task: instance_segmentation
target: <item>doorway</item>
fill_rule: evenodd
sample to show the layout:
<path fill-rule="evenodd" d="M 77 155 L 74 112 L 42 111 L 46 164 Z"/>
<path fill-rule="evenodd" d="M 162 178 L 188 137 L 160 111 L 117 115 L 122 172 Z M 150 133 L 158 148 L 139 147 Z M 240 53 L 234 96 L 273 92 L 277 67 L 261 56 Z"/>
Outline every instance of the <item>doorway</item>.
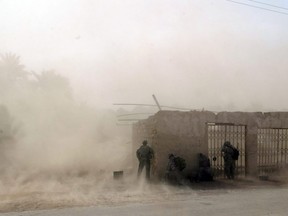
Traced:
<path fill-rule="evenodd" d="M 222 123 L 207 123 L 208 146 L 208 156 L 211 162 L 211 166 L 214 172 L 214 177 L 219 178 L 224 177 L 224 161 L 221 152 L 221 148 L 225 141 L 230 141 L 232 145 L 238 148 L 239 152 L 239 157 L 236 162 L 235 177 L 245 176 L 246 170 L 245 145 L 246 146 L 246 125 L 238 125 Z"/>

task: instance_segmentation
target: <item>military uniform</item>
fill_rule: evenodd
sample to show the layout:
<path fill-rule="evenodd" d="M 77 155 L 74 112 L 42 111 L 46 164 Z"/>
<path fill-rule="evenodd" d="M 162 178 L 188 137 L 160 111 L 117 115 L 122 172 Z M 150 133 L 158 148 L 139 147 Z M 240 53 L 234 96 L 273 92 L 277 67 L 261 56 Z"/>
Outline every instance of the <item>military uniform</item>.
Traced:
<path fill-rule="evenodd" d="M 139 163 L 138 172 L 138 177 L 140 176 L 142 172 L 144 167 L 146 168 L 146 179 L 150 179 L 150 161 L 154 156 L 154 152 L 152 148 L 147 145 L 147 141 L 143 141 L 143 145 L 136 151 L 136 155 L 138 159 Z"/>
<path fill-rule="evenodd" d="M 197 177 L 197 181 L 211 181 L 213 180 L 213 176 L 212 171 L 210 167 L 210 159 L 205 155 L 201 153 L 199 155 L 199 168 Z"/>
<path fill-rule="evenodd" d="M 168 162 L 166 170 L 165 178 L 165 182 L 166 181 L 170 183 L 175 184 L 182 185 L 183 179 L 181 172 L 175 161 L 175 156 L 173 154 L 169 154 L 168 159 L 169 159 Z"/>
<path fill-rule="evenodd" d="M 223 152 L 224 164 L 224 172 L 228 179 L 234 179 L 235 171 L 235 159 L 234 161 L 233 156 L 234 152 L 233 147 L 230 143 L 231 142 L 225 142 L 221 150 Z"/>

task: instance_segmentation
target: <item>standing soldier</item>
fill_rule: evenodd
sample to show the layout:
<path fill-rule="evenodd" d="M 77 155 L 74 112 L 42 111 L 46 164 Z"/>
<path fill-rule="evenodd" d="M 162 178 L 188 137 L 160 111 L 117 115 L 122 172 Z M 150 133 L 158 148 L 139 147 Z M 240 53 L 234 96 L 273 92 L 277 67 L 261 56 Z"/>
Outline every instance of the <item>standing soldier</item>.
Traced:
<path fill-rule="evenodd" d="M 235 169 L 234 149 L 234 148 L 229 141 L 225 141 L 221 150 L 222 154 L 223 154 L 224 162 L 224 172 L 228 179 L 234 179 Z"/>
<path fill-rule="evenodd" d="M 144 167 L 145 165 L 146 169 L 146 179 L 149 180 L 150 180 L 150 161 L 154 156 L 154 152 L 152 148 L 147 145 L 148 144 L 147 140 L 145 140 L 142 142 L 142 146 L 136 151 L 136 155 L 138 159 L 139 163 L 138 172 L 138 178 L 139 178 L 141 174 Z"/>

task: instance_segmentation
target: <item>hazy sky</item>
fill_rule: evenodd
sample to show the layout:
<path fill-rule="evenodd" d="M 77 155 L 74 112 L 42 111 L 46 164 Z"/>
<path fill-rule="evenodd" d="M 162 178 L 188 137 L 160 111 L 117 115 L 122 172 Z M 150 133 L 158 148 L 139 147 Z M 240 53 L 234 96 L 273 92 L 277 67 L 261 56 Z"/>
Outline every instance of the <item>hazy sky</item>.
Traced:
<path fill-rule="evenodd" d="M 273 109 L 288 110 L 288 83 L 288 0 L 258 0 L 265 3 L 287 8 L 287 10 L 273 7 L 248 0 L 234 0 L 242 3 L 279 11 L 285 14 L 254 8 L 224 0 L 28 0 L 0 0 L 0 53 L 12 52 L 20 56 L 27 69 L 39 72 L 46 69 L 53 69 L 69 78 L 77 96 L 83 101 L 102 107 L 114 107 L 112 103 L 154 103 L 151 95 L 155 93 L 161 105 L 211 109 L 218 107 L 224 110 L 243 110 L 249 108 L 259 110 Z"/>

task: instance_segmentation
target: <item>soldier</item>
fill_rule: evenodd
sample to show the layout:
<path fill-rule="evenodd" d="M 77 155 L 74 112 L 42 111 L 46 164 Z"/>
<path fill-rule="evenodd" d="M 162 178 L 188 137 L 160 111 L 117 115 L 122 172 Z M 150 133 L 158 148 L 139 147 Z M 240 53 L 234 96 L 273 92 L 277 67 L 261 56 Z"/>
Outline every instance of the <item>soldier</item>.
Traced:
<path fill-rule="evenodd" d="M 233 154 L 234 156 L 234 148 L 229 141 L 225 141 L 221 150 L 222 154 L 223 154 L 224 162 L 224 172 L 228 179 L 234 179 L 235 167 L 235 160 Z"/>
<path fill-rule="evenodd" d="M 213 176 L 212 171 L 210 167 L 210 159 L 205 155 L 201 153 L 199 155 L 199 168 L 198 172 L 197 181 L 211 181 L 213 180 Z"/>
<path fill-rule="evenodd" d="M 168 157 L 168 162 L 165 176 L 165 180 L 170 183 L 180 185 L 184 185 L 183 178 L 181 171 L 185 168 L 186 165 L 185 160 L 179 157 L 175 157 L 173 154 L 169 154 Z"/>
<path fill-rule="evenodd" d="M 139 178 L 141 174 L 144 167 L 145 165 L 146 169 L 146 179 L 149 180 L 150 178 L 150 161 L 154 156 L 154 152 L 152 148 L 147 145 L 148 144 L 147 140 L 145 140 L 142 142 L 142 146 L 136 151 L 136 155 L 138 159 L 139 163 L 138 172 L 138 178 Z"/>
<path fill-rule="evenodd" d="M 168 172 L 178 170 L 178 169 L 175 163 L 175 156 L 173 154 L 169 154 L 168 157 L 168 161 L 167 170 Z"/>

